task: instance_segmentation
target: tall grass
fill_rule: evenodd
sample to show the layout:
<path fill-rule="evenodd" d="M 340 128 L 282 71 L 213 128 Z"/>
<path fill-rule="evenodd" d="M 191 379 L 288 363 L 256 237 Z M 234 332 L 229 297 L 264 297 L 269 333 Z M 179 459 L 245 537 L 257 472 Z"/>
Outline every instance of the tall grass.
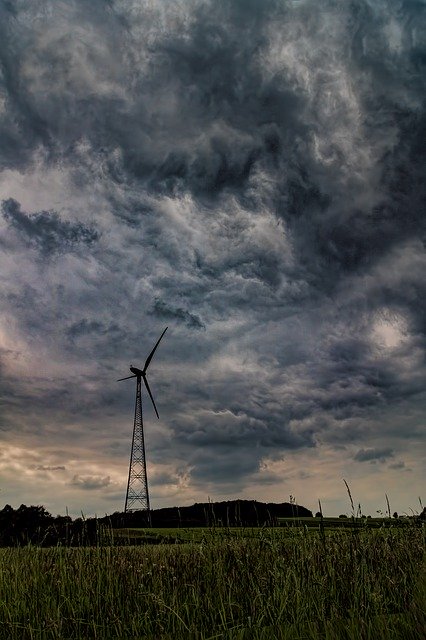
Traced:
<path fill-rule="evenodd" d="M 0 637 L 10 639 L 37 638 L 145 638 L 149 639 L 210 638 L 321 638 L 338 639 L 423 638 L 425 601 L 421 573 L 424 579 L 424 542 L 422 528 L 415 527 L 403 530 L 395 529 L 337 532 L 327 536 L 290 529 L 286 537 L 271 530 L 256 539 L 207 536 L 202 543 L 134 547 L 40 548 L 0 549 Z"/>

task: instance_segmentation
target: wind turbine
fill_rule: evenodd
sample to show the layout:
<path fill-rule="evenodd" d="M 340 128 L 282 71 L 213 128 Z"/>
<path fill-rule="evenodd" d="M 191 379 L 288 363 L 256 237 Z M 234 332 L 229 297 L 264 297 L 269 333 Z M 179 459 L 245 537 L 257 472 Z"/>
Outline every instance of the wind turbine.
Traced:
<path fill-rule="evenodd" d="M 150 524 L 150 508 L 146 464 L 142 412 L 141 381 L 143 381 L 154 408 L 158 419 L 159 416 L 151 390 L 149 386 L 146 374 L 149 366 L 156 350 L 168 327 L 166 327 L 147 358 L 142 370 L 131 365 L 130 370 L 133 375 L 117 380 L 120 381 L 136 377 L 136 395 L 133 434 L 128 479 L 124 512 L 137 511 L 146 511 L 148 514 L 148 519 Z"/>

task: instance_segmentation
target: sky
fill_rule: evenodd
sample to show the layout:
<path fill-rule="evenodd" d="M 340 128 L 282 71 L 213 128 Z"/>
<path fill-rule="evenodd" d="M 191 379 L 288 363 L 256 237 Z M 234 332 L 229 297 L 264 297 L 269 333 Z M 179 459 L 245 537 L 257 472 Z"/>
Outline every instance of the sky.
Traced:
<path fill-rule="evenodd" d="M 293 499 L 315 512 L 320 499 L 325 516 L 352 512 L 343 478 L 364 515 L 386 510 L 386 493 L 392 511 L 417 512 L 425 478 L 425 337 L 426 327 L 425 116 L 426 4 L 420 0 L 143 0 L 0 0 L 0 505 L 43 504 L 52 514 L 99 515 L 123 510 L 133 424 L 135 383 L 116 380 L 129 374 L 130 363 L 140 367 L 165 326 L 169 327 L 149 368 L 149 380 L 160 416 L 158 421 L 147 397 L 143 401 L 151 506 L 155 508 L 237 498 L 282 502 Z"/>

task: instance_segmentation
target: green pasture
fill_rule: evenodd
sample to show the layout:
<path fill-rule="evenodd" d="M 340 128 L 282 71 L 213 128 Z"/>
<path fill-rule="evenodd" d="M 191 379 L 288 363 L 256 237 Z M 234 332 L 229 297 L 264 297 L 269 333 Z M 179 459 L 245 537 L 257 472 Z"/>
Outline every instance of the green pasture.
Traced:
<path fill-rule="evenodd" d="M 307 527 L 285 527 L 270 529 L 202 529 L 142 530 L 148 535 L 167 533 L 171 539 L 179 533 L 184 544 L 107 545 L 105 540 L 98 546 L 82 548 L 45 548 L 33 547 L 0 549 L 0 637 L 9 640 L 102 638 L 161 640 L 277 639 L 374 640 L 395 639 L 414 640 L 425 637 L 426 585 L 424 527 L 414 525 L 406 528 L 346 529 L 314 530 Z M 128 530 L 127 535 L 140 535 L 140 530 Z M 117 532 L 109 532 L 112 541 Z"/>
<path fill-rule="evenodd" d="M 118 544 L 157 543 L 171 544 L 176 543 L 201 542 L 206 540 L 226 538 L 245 539 L 260 539 L 265 537 L 282 539 L 283 537 L 291 539 L 301 530 L 311 533 L 323 532 L 328 535 L 333 532 L 345 530 L 350 531 L 358 530 L 362 531 L 389 528 L 397 529 L 413 526 L 413 521 L 409 519 L 373 518 L 347 518 L 343 519 L 330 517 L 326 518 L 308 518 L 279 518 L 277 527 L 228 527 L 218 526 L 214 527 L 144 528 L 128 528 L 114 529 L 112 533 L 108 531 L 107 538 L 112 535 L 111 540 Z"/>
<path fill-rule="evenodd" d="M 195 543 L 218 541 L 222 539 L 257 539 L 267 536 L 269 537 L 278 536 L 282 537 L 286 532 L 280 529 L 251 527 L 216 527 L 212 528 L 202 527 L 182 527 L 180 528 L 134 528 L 114 529 L 112 533 L 113 539 L 115 543 L 129 544 L 146 543 L 160 544 Z"/>

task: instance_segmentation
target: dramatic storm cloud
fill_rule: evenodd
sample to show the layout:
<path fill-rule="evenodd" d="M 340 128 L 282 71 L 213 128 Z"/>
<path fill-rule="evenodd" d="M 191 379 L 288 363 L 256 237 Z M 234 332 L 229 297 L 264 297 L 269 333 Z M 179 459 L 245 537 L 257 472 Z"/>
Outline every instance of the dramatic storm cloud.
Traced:
<path fill-rule="evenodd" d="M 383 507 L 385 491 L 398 511 L 415 508 L 424 472 L 426 288 L 425 150 L 426 6 L 415 0 L 360 0 L 338 3 L 327 0 L 151 0 L 68 0 L 0 0 L 0 393 L 0 489 L 3 502 L 43 504 L 53 512 L 109 512 L 123 508 L 132 423 L 134 381 L 116 383 L 132 363 L 139 367 L 166 324 L 170 327 L 151 365 L 151 383 L 161 420 L 145 405 L 148 470 L 154 507 L 236 497 L 283 501 L 291 495 L 313 510 L 319 497 L 330 514 L 348 510 L 343 477 L 367 513 Z"/>

